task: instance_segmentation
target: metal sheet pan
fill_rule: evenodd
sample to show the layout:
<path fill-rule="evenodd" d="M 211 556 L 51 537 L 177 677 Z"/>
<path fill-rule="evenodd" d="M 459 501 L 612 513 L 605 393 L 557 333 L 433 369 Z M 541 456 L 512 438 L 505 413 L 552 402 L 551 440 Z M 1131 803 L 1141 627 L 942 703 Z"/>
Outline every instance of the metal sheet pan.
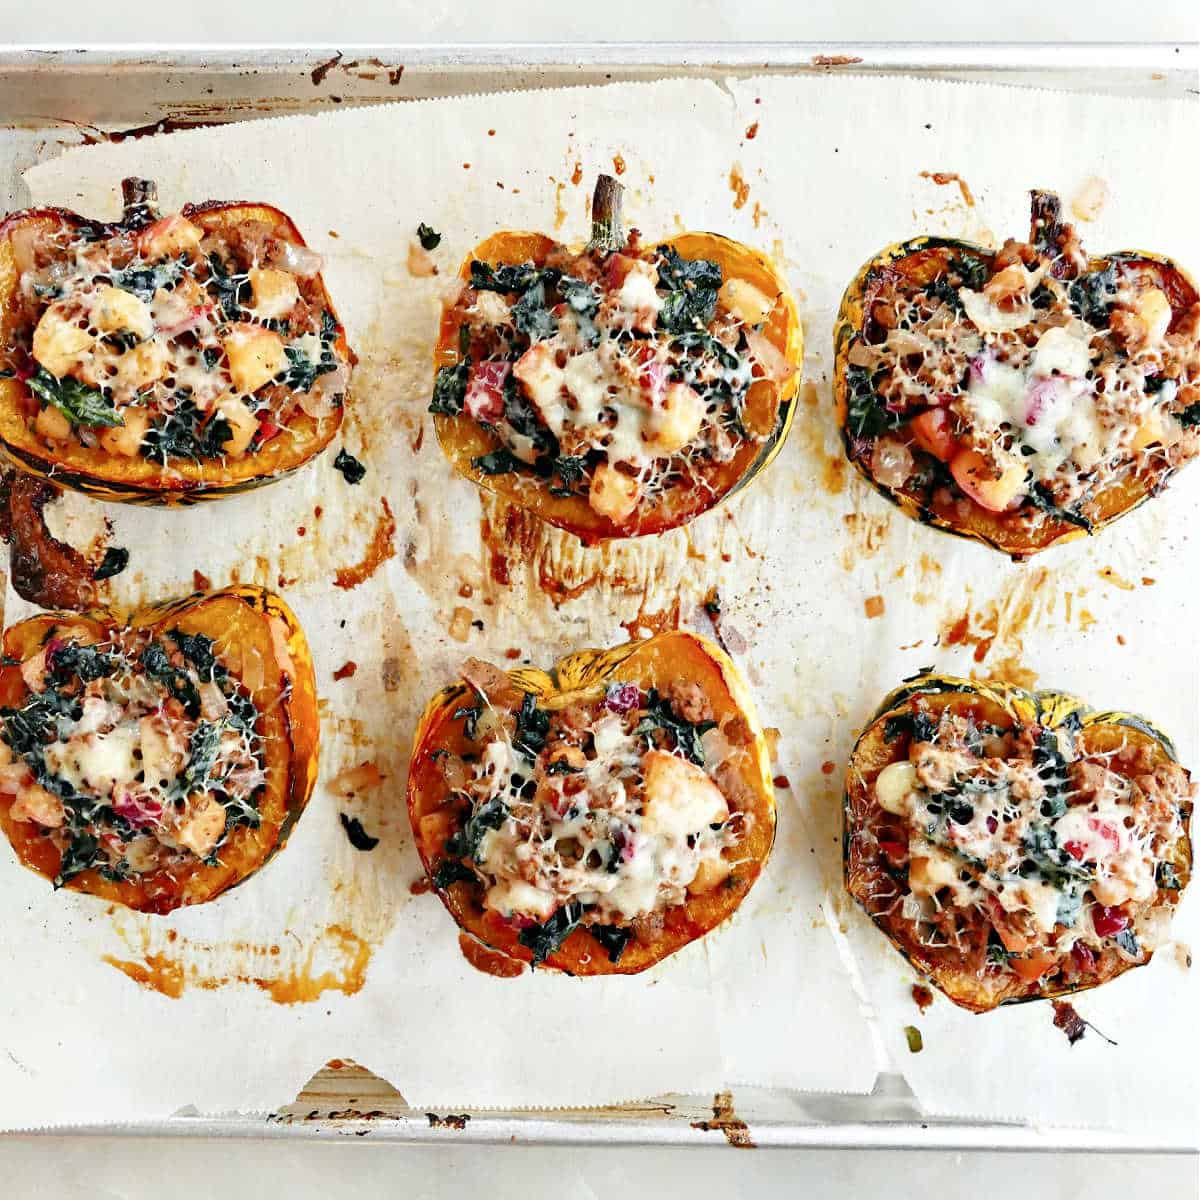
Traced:
<path fill-rule="evenodd" d="M 950 45 L 931 43 L 650 44 L 371 45 L 344 47 L 93 47 L 68 50 L 21 46 L 0 51 L 0 200 L 8 210 L 27 202 L 20 172 L 71 145 L 198 125 L 455 94 L 650 78 L 848 71 L 973 80 L 1124 95 L 1176 97 L 1199 94 L 1200 44 Z M 719 1145 L 779 1147 L 1195 1152 L 1196 1146 L 1094 1130 L 1036 1129 L 1027 1125 L 926 1119 L 900 1076 L 882 1075 L 872 1095 L 858 1096 L 744 1089 L 717 1097 L 673 1095 L 604 1109 L 435 1113 L 412 1110 L 392 1087 L 351 1062 L 320 1070 L 293 1103 L 277 1113 L 213 1117 L 186 1112 L 154 1123 L 53 1130 L 77 1133 L 250 1138 L 357 1138 L 403 1142 L 462 1140 L 481 1143 Z"/>

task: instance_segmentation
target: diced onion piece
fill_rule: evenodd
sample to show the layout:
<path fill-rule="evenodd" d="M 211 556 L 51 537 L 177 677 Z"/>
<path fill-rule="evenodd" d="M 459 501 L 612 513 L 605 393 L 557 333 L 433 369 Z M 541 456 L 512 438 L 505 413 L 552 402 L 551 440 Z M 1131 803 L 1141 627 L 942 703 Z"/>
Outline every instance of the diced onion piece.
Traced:
<path fill-rule="evenodd" d="M 150 422 L 150 416 L 147 409 L 138 407 L 127 407 L 122 410 L 123 425 L 102 430 L 99 435 L 100 444 L 107 453 L 128 457 L 133 457 L 137 455 Z"/>
<path fill-rule="evenodd" d="M 323 264 L 322 257 L 308 247 L 281 240 L 274 255 L 289 272 L 302 278 L 311 278 L 319 273 Z"/>
<path fill-rule="evenodd" d="M 280 373 L 286 364 L 286 357 L 282 340 L 276 332 L 250 323 L 234 323 L 222 341 L 229 364 L 230 373 L 235 391 L 245 394 L 253 393 Z"/>
<path fill-rule="evenodd" d="M 744 335 L 751 354 L 763 373 L 763 377 L 774 382 L 783 383 L 789 380 L 797 373 L 797 369 L 775 345 L 770 339 L 760 332 L 752 329 L 745 329 Z"/>
<path fill-rule="evenodd" d="M 872 452 L 871 461 L 871 473 L 874 479 L 883 486 L 893 489 L 902 488 L 911 476 L 914 468 L 913 456 L 907 445 L 892 437 L 885 437 L 877 441 Z"/>

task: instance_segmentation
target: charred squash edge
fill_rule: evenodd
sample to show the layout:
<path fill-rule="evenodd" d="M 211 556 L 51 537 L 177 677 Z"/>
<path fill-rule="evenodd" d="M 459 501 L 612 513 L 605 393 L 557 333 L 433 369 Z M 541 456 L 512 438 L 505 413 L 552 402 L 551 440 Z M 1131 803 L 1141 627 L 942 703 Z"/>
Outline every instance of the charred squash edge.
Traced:
<path fill-rule="evenodd" d="M 212 868 L 200 868 L 189 877 L 184 892 L 171 904 L 129 903 L 134 886 L 104 879 L 93 869 L 67 881 L 63 887 L 142 911 L 161 915 L 190 904 L 207 902 L 253 875 L 282 850 L 312 793 L 318 771 L 319 721 L 312 659 L 307 640 L 293 612 L 280 597 L 256 585 L 239 585 L 206 593 L 201 592 L 129 612 L 100 607 L 83 613 L 63 612 L 41 613 L 6 629 L 3 639 L 4 655 L 14 658 L 23 638 L 32 637 L 37 645 L 53 625 L 65 622 L 92 622 L 102 627 L 127 626 L 165 631 L 181 620 L 215 602 L 234 601 L 245 605 L 267 628 L 263 630 L 269 646 L 274 644 L 270 621 L 281 621 L 294 671 L 289 677 L 280 669 L 281 680 L 271 690 L 287 749 L 279 762 L 288 772 L 282 795 L 283 806 L 274 840 L 244 869 L 238 867 L 229 880 L 210 890 L 193 884 Z M 19 861 L 30 870 L 51 880 L 55 877 L 31 863 L 12 837 L 19 825 L 8 818 L 11 798 L 0 797 L 0 823 Z M 27 694 L 18 666 L 0 666 L 0 686 L 6 694 L 11 686 Z M 206 633 L 221 642 L 226 622 Z M 251 832 L 238 827 L 231 838 Z"/>
<path fill-rule="evenodd" d="M 1063 996 L 1089 990 L 1149 962 L 1153 951 L 1140 963 L 1125 963 L 1103 979 L 1083 985 L 1036 986 L 1029 993 L 986 1004 L 972 999 L 972 979 L 954 972 L 931 971 L 915 961 L 849 889 L 850 848 L 853 831 L 851 791 L 868 786 L 855 766 L 872 738 L 882 738 L 886 718 L 902 713 L 913 697 L 954 694 L 976 697 L 1001 707 L 1016 719 L 1054 729 L 1075 715 L 1084 730 L 1096 726 L 1125 727 L 1155 743 L 1167 761 L 1179 762 L 1171 739 L 1147 720 L 1135 714 L 1114 710 L 1095 710 L 1073 695 L 1055 690 L 1031 691 L 1001 682 L 981 682 L 939 674 L 925 674 L 906 682 L 888 694 L 855 742 L 847 768 L 843 797 L 843 872 L 846 889 L 897 952 L 956 1005 L 978 1014 L 998 1007 Z M 1169 859 L 1179 872 L 1180 886 L 1175 893 L 1177 902 L 1190 881 L 1193 857 L 1190 833 L 1190 813 L 1184 814 L 1182 831 Z"/>
<path fill-rule="evenodd" d="M 972 509 L 973 526 L 965 527 L 935 513 L 914 498 L 877 482 L 864 461 L 852 455 L 852 437 L 848 428 L 848 357 L 854 336 L 862 331 L 867 317 L 866 301 L 873 278 L 896 262 L 922 251 L 945 249 L 965 252 L 992 264 L 998 251 L 963 239 L 923 235 L 890 245 L 867 261 L 845 290 L 834 325 L 833 341 L 835 355 L 833 381 L 835 412 L 847 458 L 872 488 L 909 517 L 944 532 L 988 545 L 1020 562 L 1044 550 L 1089 535 L 1087 529 L 1047 516 L 1034 538 L 1025 537 L 1000 515 Z M 1098 494 L 1101 516 L 1091 522 L 1093 535 L 1158 494 L 1173 472 L 1165 471 L 1148 480 L 1122 481 Z M 1087 271 L 1095 271 L 1111 263 L 1148 262 L 1173 274 L 1194 300 L 1200 295 L 1191 276 L 1168 257 L 1152 252 L 1125 250 L 1089 258 Z"/>
<path fill-rule="evenodd" d="M 304 430 L 310 444 L 302 456 L 283 454 L 283 439 L 273 439 L 261 450 L 232 463 L 175 461 L 162 465 L 140 458 L 131 460 L 144 478 L 127 478 L 127 460 L 81 446 L 68 446 L 57 452 L 46 446 L 28 428 L 19 404 L 28 389 L 16 379 L 0 379 L 0 453 L 21 470 L 100 500 L 159 506 L 184 506 L 261 487 L 289 475 L 317 457 L 339 432 L 345 407 L 321 421 L 297 411 L 289 428 Z M 19 210 L 0 220 L 0 328 L 7 328 L 9 300 L 17 280 L 9 244 L 11 231 L 21 222 L 49 220 L 102 237 L 144 225 L 154 218 L 154 185 L 148 181 L 124 180 L 125 214 L 118 222 L 99 222 L 58 206 Z M 254 218 L 266 220 L 297 245 L 307 245 L 290 216 L 273 206 L 244 201 L 187 203 L 180 213 L 208 230 Z M 338 324 L 337 348 L 352 365 L 356 361 L 321 274 L 313 279 L 325 308 Z"/>
<path fill-rule="evenodd" d="M 472 467 L 472 459 L 499 447 L 499 441 L 466 415 L 435 415 L 434 425 L 441 447 L 456 471 L 482 488 L 580 538 L 584 544 L 655 534 L 681 527 L 743 489 L 775 459 L 794 422 L 804 343 L 803 330 L 794 296 L 782 275 L 764 253 L 722 235 L 703 232 L 683 232 L 648 246 L 651 251 L 671 246 L 685 259 L 709 258 L 719 262 L 725 278 L 741 278 L 779 297 L 782 302 L 767 327 L 769 339 L 796 369 L 796 374 L 782 386 L 776 428 L 727 488 L 679 512 L 665 511 L 659 504 L 633 528 L 622 526 L 592 511 L 585 496 L 553 497 L 527 474 L 518 477 L 526 486 L 513 486 L 511 476 L 490 476 Z M 529 261 L 540 265 L 558 242 L 546 234 L 523 231 L 502 231 L 485 238 L 463 261 L 459 277 L 469 280 L 471 260 L 479 260 L 494 265 L 517 265 Z M 456 345 L 443 320 L 434 354 L 434 370 L 458 362 Z M 597 220 L 593 240 L 613 246 L 612 229 Z M 536 486 L 540 487 L 532 503 L 529 492 Z M 599 196 L 605 178 L 601 176 L 596 189 Z M 783 329 L 777 326 L 782 311 Z"/>
<path fill-rule="evenodd" d="M 518 668 L 507 673 L 515 685 L 553 710 L 581 699 L 595 697 L 607 682 L 625 678 L 646 680 L 646 670 L 656 672 L 660 682 L 683 673 L 671 664 L 691 662 L 696 673 L 718 683 L 725 693 L 724 712 L 741 714 L 750 726 L 752 762 L 743 777 L 756 794 L 755 824 L 746 837 L 753 840 L 752 862 L 739 865 L 725 886 L 667 910 L 665 932 L 648 945 L 631 939 L 620 961 L 614 964 L 584 926 L 576 927 L 543 965 L 568 974 L 582 976 L 640 973 L 717 927 L 736 911 L 765 867 L 775 836 L 776 814 L 768 745 L 748 688 L 730 658 L 709 640 L 686 631 L 673 631 L 606 650 L 585 650 L 563 657 L 548 673 L 535 668 Z M 426 779 L 437 769 L 431 754 L 441 746 L 456 707 L 475 694 L 463 682 L 440 690 L 426 706 L 417 726 L 408 779 L 407 802 L 416 846 L 432 883 L 439 862 L 421 841 L 418 824 Z M 515 930 L 488 921 L 479 899 L 479 883 L 455 883 L 434 890 L 461 929 L 479 942 L 511 958 L 530 962 L 532 952 L 519 944 Z"/>

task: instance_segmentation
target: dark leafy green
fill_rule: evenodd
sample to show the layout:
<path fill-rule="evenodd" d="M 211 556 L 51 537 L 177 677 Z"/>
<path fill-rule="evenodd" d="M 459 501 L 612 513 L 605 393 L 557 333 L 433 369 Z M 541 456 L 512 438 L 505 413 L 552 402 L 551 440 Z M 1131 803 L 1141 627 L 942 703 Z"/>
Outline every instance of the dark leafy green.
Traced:
<path fill-rule="evenodd" d="M 545 923 L 533 925 L 521 930 L 518 936 L 519 943 L 532 951 L 532 966 L 539 966 L 552 954 L 556 952 L 575 927 L 579 924 L 582 913 L 580 904 L 572 903 L 559 908 Z"/>
<path fill-rule="evenodd" d="M 112 403 L 99 390 L 88 387 L 77 380 L 70 377 L 59 379 L 40 366 L 37 373 L 27 381 L 28 388 L 44 403 L 57 409 L 75 425 L 92 428 L 120 426 L 124 423 Z"/>
<path fill-rule="evenodd" d="M 514 747 L 532 761 L 545 746 L 549 730 L 549 712 L 537 706 L 536 699 L 532 693 L 525 693 L 520 710 L 516 713 L 516 725 L 513 742 Z"/>
<path fill-rule="evenodd" d="M 47 665 L 50 678 L 56 683 L 63 683 L 72 678 L 87 682 L 113 675 L 120 666 L 120 659 L 101 651 L 96 646 L 68 643 L 47 655 Z"/>
<path fill-rule="evenodd" d="M 670 705 L 655 689 L 650 689 L 647 699 L 647 712 L 635 730 L 637 734 L 648 738 L 656 729 L 668 733 L 675 745 L 687 759 L 698 765 L 704 766 L 705 757 L 701 738 L 704 732 L 715 727 L 716 723 L 712 720 L 693 723 L 676 714 Z"/>
<path fill-rule="evenodd" d="M 477 290 L 492 291 L 506 294 L 525 291 L 542 277 L 542 271 L 531 263 L 515 265 L 503 265 L 495 267 L 479 260 L 472 260 L 469 269 L 471 287 Z"/>
<path fill-rule="evenodd" d="M 486 832 L 500 828 L 508 816 L 508 808 L 499 797 L 493 797 L 476 808 L 462 829 L 447 839 L 445 847 L 447 854 L 460 859 L 469 858 L 477 862 L 481 842 Z"/>
<path fill-rule="evenodd" d="M 558 322 L 548 307 L 545 283 L 537 282 L 530 287 L 512 307 L 511 313 L 516 328 L 534 341 L 552 337 L 557 332 Z"/>
<path fill-rule="evenodd" d="M 200 716 L 200 701 L 197 687 L 186 671 L 176 667 L 170 662 L 166 648 L 159 643 L 151 643 L 142 653 L 140 661 L 143 668 L 149 676 L 162 682 L 173 697 L 179 700 L 187 712 L 194 720 Z"/>
<path fill-rule="evenodd" d="M 440 862 L 433 876 L 433 885 L 439 890 L 444 890 L 457 881 L 471 883 L 477 881 L 477 877 L 470 867 L 456 859 L 445 858 Z"/>
<path fill-rule="evenodd" d="M 339 813 L 339 820 L 352 846 L 359 851 L 368 852 L 374 849 L 379 843 L 380 839 L 367 834 L 358 818 L 349 816 L 345 813 Z"/>
<path fill-rule="evenodd" d="M 1094 532 L 1094 524 L 1090 519 L 1074 509 L 1062 507 L 1056 504 L 1047 486 L 1040 482 L 1036 482 L 1029 491 L 1028 498 L 1035 507 L 1055 518 L 1083 529 L 1090 533 Z"/>
<path fill-rule="evenodd" d="M 873 376 L 865 367 L 850 365 L 847 370 L 848 395 L 847 402 L 847 428 L 852 435 L 859 438 L 871 438 L 898 427 L 901 422 L 899 416 L 888 412 L 881 398 L 876 391 L 875 384 L 884 375 L 882 371 Z"/>
<path fill-rule="evenodd" d="M 588 931 L 606 952 L 610 963 L 618 964 L 632 936 L 632 930 L 627 927 L 609 925 L 593 924 L 587 927 Z"/>
<path fill-rule="evenodd" d="M 715 314 L 718 293 L 723 279 L 721 267 L 715 261 L 700 259 L 691 260 L 682 258 L 672 247 L 665 247 L 658 260 L 659 286 L 668 292 L 659 314 L 658 322 L 661 328 L 675 334 L 707 329 Z"/>
<path fill-rule="evenodd" d="M 146 433 L 141 448 L 142 456 L 164 462 L 174 458 L 186 458 L 194 460 L 205 458 L 221 458 L 224 454 L 224 445 L 232 438 L 232 427 L 222 416 L 207 420 L 190 399 L 180 400 L 175 412 L 161 415 Z"/>
<path fill-rule="evenodd" d="M 934 739 L 936 727 L 932 718 L 924 712 L 898 714 L 887 719 L 884 726 L 884 738 L 888 745 L 906 733 L 916 742 L 929 742 Z"/>
<path fill-rule="evenodd" d="M 1083 274 L 1072 281 L 1068 289 L 1068 298 L 1074 313 L 1097 329 L 1107 327 L 1110 319 L 1110 311 L 1115 298 L 1117 283 L 1115 264 L 1110 263 L 1104 269 Z"/>
<path fill-rule="evenodd" d="M 454 366 L 443 366 L 436 374 L 432 400 L 429 409 L 430 413 L 453 416 L 458 415 L 462 410 L 470 369 L 470 359 L 466 358 Z"/>
<path fill-rule="evenodd" d="M 518 459 L 506 448 L 500 448 L 487 454 L 472 459 L 472 467 L 489 476 L 513 473 L 521 470 L 524 464 Z"/>
<path fill-rule="evenodd" d="M 159 288 L 170 288 L 182 278 L 186 266 L 182 260 L 177 259 L 151 266 L 140 266 L 132 265 L 123 269 L 114 269 L 108 274 L 114 286 L 132 293 L 148 303 Z"/>
<path fill-rule="evenodd" d="M 129 563 L 130 553 L 125 547 L 106 547 L 105 553 L 100 564 L 93 570 L 93 577 L 98 581 L 113 577 L 125 570 Z"/>
<path fill-rule="evenodd" d="M 418 239 L 423 249 L 430 252 L 439 245 L 443 236 L 426 223 L 420 222 L 417 228 Z"/>
<path fill-rule="evenodd" d="M 357 485 L 365 477 L 366 467 L 356 458 L 342 448 L 334 459 L 333 467 L 341 473 L 348 484 Z"/>

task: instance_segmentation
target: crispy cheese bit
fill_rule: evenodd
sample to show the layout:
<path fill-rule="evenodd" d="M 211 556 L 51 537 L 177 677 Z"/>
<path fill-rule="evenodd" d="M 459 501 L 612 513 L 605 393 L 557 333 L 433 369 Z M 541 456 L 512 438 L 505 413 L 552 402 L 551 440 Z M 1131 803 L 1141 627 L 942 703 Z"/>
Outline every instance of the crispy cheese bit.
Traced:
<path fill-rule="evenodd" d="M 200 858 L 208 857 L 224 833 L 226 818 L 224 806 L 207 794 L 197 794 L 189 799 L 187 813 L 176 829 L 176 837 L 180 844 Z"/>
<path fill-rule="evenodd" d="M 173 257 L 194 250 L 203 239 L 204 230 L 178 213 L 153 222 L 138 233 L 136 241 L 139 252 L 144 258 L 151 259 Z"/>
<path fill-rule="evenodd" d="M 132 333 L 141 341 L 153 336 L 154 323 L 149 307 L 137 295 L 119 288 L 105 285 L 98 289 L 91 315 L 92 323 L 100 330 L 107 333 L 126 332 Z"/>
<path fill-rule="evenodd" d="M 774 309 L 776 298 L 765 293 L 747 281 L 731 278 L 724 281 L 718 293 L 718 303 L 727 311 L 748 325 L 756 326 L 764 322 Z"/>
<path fill-rule="evenodd" d="M 234 323 L 223 338 L 223 346 L 229 365 L 230 374 L 235 392 L 242 394 L 252 394 L 282 372 L 286 365 L 286 356 L 282 339 L 273 331 L 248 323 Z"/>
<path fill-rule="evenodd" d="M 299 298 L 299 291 L 294 275 L 284 271 L 264 268 L 251 268 L 248 273 L 252 294 L 252 306 L 257 316 L 266 319 L 278 319 L 287 315 L 295 306 Z"/>
<path fill-rule="evenodd" d="M 123 425 L 105 429 L 99 435 L 100 444 L 108 453 L 132 457 L 137 456 L 150 423 L 150 416 L 145 408 L 127 407 L 122 410 Z"/>
<path fill-rule="evenodd" d="M 53 304 L 43 314 L 34 331 L 32 342 L 33 357 L 54 376 L 61 377 L 68 375 L 91 349 L 94 344 L 94 336 L 85 328 L 80 328 L 77 321 L 66 316 L 59 306 Z"/>
<path fill-rule="evenodd" d="M 638 480 L 605 463 L 600 463 L 595 470 L 589 490 L 589 504 L 592 510 L 618 524 L 624 522 L 637 508 L 641 490 L 641 486 Z"/>
<path fill-rule="evenodd" d="M 229 424 L 232 435 L 222 443 L 223 452 L 231 458 L 240 458 L 246 453 L 251 441 L 259 426 L 258 419 L 241 398 L 234 396 L 225 396 L 218 401 L 215 407 L 216 415 L 222 418 Z"/>

